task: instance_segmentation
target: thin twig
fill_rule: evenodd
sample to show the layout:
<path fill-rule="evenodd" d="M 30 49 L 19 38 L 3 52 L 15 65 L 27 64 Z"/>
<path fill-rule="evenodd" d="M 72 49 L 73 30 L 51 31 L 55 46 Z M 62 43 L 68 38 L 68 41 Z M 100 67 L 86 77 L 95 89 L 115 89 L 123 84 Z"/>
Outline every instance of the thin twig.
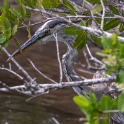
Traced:
<path fill-rule="evenodd" d="M 16 73 L 16 72 L 9 69 L 8 68 L 0 67 L 0 70 L 4 70 L 9 72 L 13 74 L 19 78 L 21 80 L 25 79 L 20 75 Z"/>
<path fill-rule="evenodd" d="M 105 64 L 99 60 L 92 56 L 92 55 L 87 44 L 86 43 L 86 47 L 89 54 L 91 58 L 91 60 L 93 60 L 101 65 L 102 65 L 103 68 L 105 68 Z"/>
<path fill-rule="evenodd" d="M 120 110 L 106 110 L 102 112 L 105 114 L 108 113 L 113 113 L 120 112 Z"/>
<path fill-rule="evenodd" d="M 11 65 L 11 63 L 9 63 L 9 69 L 12 70 Z"/>
<path fill-rule="evenodd" d="M 105 7 L 103 1 L 104 0 L 100 0 L 102 7 L 102 14 L 101 23 L 101 27 L 100 25 L 101 29 L 102 31 L 103 29 L 104 22 L 105 12 Z"/>
<path fill-rule="evenodd" d="M 93 75 L 95 74 L 90 71 L 87 71 L 83 69 L 77 69 L 81 72 L 86 73 L 92 75 Z"/>
<path fill-rule="evenodd" d="M 92 16 L 81 15 L 77 15 L 73 16 L 74 15 L 69 15 L 64 18 L 92 18 Z M 108 19 L 120 19 L 124 20 L 124 17 L 122 17 L 118 15 L 116 15 L 107 17 L 106 16 L 103 18 Z M 99 16 L 93 16 L 96 20 L 97 18 L 100 19 L 101 19 L 101 18 L 100 14 Z"/>
<path fill-rule="evenodd" d="M 4 88 L 0 88 L 1 90 L 0 91 L 8 92 L 9 91 L 14 91 L 18 92 L 22 94 L 29 95 L 29 92 L 25 91 L 18 90 L 22 88 L 20 87 L 16 88 L 16 86 L 12 87 L 14 88 L 9 87 L 5 82 L 4 84 L 1 80 L 0 83 Z M 23 84 L 23 88 L 25 88 L 26 90 L 26 88 Z M 30 94 L 31 96 L 31 93 Z"/>
<path fill-rule="evenodd" d="M 44 74 L 40 71 L 39 71 L 32 61 L 29 59 L 28 60 L 36 71 L 44 77 L 50 81 L 54 83 L 58 83 L 57 82 L 51 79 Z"/>
<path fill-rule="evenodd" d="M 44 94 L 47 94 L 49 92 L 44 92 L 42 93 L 41 93 L 34 95 L 26 100 L 26 102 L 30 101 L 32 99 L 40 96 Z"/>
<path fill-rule="evenodd" d="M 57 33 L 52 35 L 54 36 L 54 37 L 56 41 L 57 54 L 58 62 L 59 62 L 59 66 L 60 78 L 60 84 L 62 82 L 63 78 L 62 65 L 60 59 L 59 49 L 58 42 Z"/>
<path fill-rule="evenodd" d="M 53 116 L 52 119 L 56 124 L 60 124 L 57 120 L 57 118 L 56 120 Z"/>
<path fill-rule="evenodd" d="M 93 12 L 92 14 L 92 10 L 91 12 L 90 10 L 91 16 L 97 27 L 99 27 L 99 25 L 94 17 Z"/>
<path fill-rule="evenodd" d="M 5 52 L 8 57 L 10 57 L 12 62 L 17 66 L 19 70 L 21 70 L 24 75 L 25 75 L 30 82 L 32 82 L 33 79 L 32 78 L 23 68 L 23 67 L 18 64 L 18 62 L 16 62 L 16 61 L 9 53 L 5 48 L 0 45 L 0 48 Z M 36 82 L 35 81 L 35 83 L 36 83 Z"/>

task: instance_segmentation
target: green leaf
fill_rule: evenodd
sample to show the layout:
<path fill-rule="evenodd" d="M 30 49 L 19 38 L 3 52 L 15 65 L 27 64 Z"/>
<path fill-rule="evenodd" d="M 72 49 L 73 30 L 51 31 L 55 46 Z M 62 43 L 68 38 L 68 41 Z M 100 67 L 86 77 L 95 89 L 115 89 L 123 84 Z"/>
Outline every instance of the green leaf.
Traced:
<path fill-rule="evenodd" d="M 14 36 L 17 31 L 18 27 L 18 25 L 15 25 L 12 30 L 12 36 Z"/>
<path fill-rule="evenodd" d="M 80 25 L 83 26 L 84 26 L 84 24 L 81 20 Z"/>
<path fill-rule="evenodd" d="M 7 41 L 1 44 L 3 48 L 4 47 L 7 48 L 9 43 L 9 40 L 5 40 Z"/>
<path fill-rule="evenodd" d="M 19 0 L 14 0 L 16 3 L 21 4 L 21 1 Z"/>
<path fill-rule="evenodd" d="M 15 25 L 19 25 L 19 18 L 16 18 L 14 22 Z"/>
<path fill-rule="evenodd" d="M 79 34 L 79 36 L 78 34 L 75 40 L 75 42 L 73 46 L 73 47 L 77 47 L 77 49 L 78 51 L 82 49 L 86 42 L 87 38 L 87 33 L 85 31 L 81 31 Z"/>
<path fill-rule="evenodd" d="M 120 24 L 120 20 L 118 19 L 114 19 L 109 21 L 104 25 L 103 29 L 106 30 L 104 31 L 112 29 L 116 27 Z"/>
<path fill-rule="evenodd" d="M 20 9 L 20 10 L 22 17 L 25 17 L 26 15 L 26 10 L 25 5 L 21 4 Z"/>
<path fill-rule="evenodd" d="M 76 10 L 74 6 L 67 0 L 63 0 L 63 4 L 64 6 L 70 13 L 71 14 L 75 15 L 75 10 Z"/>
<path fill-rule="evenodd" d="M 80 107 L 83 108 L 84 107 L 88 107 L 89 105 L 89 101 L 83 96 L 75 96 L 73 99 L 76 104 Z"/>
<path fill-rule="evenodd" d="M 86 26 L 91 26 L 92 22 L 92 19 L 88 19 L 86 22 Z"/>
<path fill-rule="evenodd" d="M 124 25 L 123 21 L 120 25 L 119 30 L 121 33 L 124 29 Z"/>
<path fill-rule="evenodd" d="M 112 41 L 112 44 L 113 48 L 116 48 L 118 44 L 118 39 L 116 34 L 114 32 L 111 37 Z"/>
<path fill-rule="evenodd" d="M 68 15 L 65 13 L 59 13 L 58 15 L 61 17 L 66 17 Z"/>
<path fill-rule="evenodd" d="M 31 0 L 31 4 L 33 8 L 36 4 L 38 2 L 36 1 L 38 0 Z"/>
<path fill-rule="evenodd" d="M 4 25 L 6 29 L 10 28 L 11 26 L 11 25 L 8 19 L 6 17 L 4 20 Z"/>
<path fill-rule="evenodd" d="M 6 11 L 6 13 L 10 11 L 9 10 L 10 6 L 8 1 L 6 0 L 4 0 L 4 7 Z"/>
<path fill-rule="evenodd" d="M 70 26 L 64 29 L 64 31 L 65 33 L 75 35 L 79 34 L 82 30 L 81 29 L 74 26 Z"/>
<path fill-rule="evenodd" d="M 10 7 L 8 0 L 4 0 L 4 5 L 2 9 L 0 10 L 3 11 L 4 9 L 4 13 L 5 13 L 7 18 L 9 18 L 11 16 L 10 13 L 9 9 Z"/>
<path fill-rule="evenodd" d="M 124 70 L 120 70 L 120 71 L 117 76 L 116 78 L 116 82 L 120 83 L 124 83 Z"/>
<path fill-rule="evenodd" d="M 30 10 L 26 10 L 26 18 L 31 18 L 31 11 Z"/>
<path fill-rule="evenodd" d="M 98 55 L 102 57 L 107 57 L 108 55 L 108 54 L 100 52 L 96 52 L 96 55 Z"/>
<path fill-rule="evenodd" d="M 118 10 L 116 9 L 117 8 L 112 5 L 109 6 L 109 7 L 111 11 L 115 14 L 119 14 Z"/>
<path fill-rule="evenodd" d="M 104 119 L 102 123 L 103 124 L 109 124 L 110 120 L 109 122 L 109 118 L 105 119 Z"/>
<path fill-rule="evenodd" d="M 122 16 L 124 16 L 124 10 L 122 10 Z"/>
<path fill-rule="evenodd" d="M 5 35 L 1 34 L 0 35 L 0 44 L 4 43 L 6 40 L 6 39 Z"/>
<path fill-rule="evenodd" d="M 123 93 L 119 96 L 118 101 L 118 109 L 122 112 L 124 112 L 124 93 Z"/>
<path fill-rule="evenodd" d="M 20 52 L 21 54 L 22 52 L 22 50 L 18 41 L 15 37 L 14 39 L 15 43 Z"/>
<path fill-rule="evenodd" d="M 118 107 L 117 106 L 118 102 L 118 98 L 114 98 L 113 100 L 112 98 L 112 109 L 117 109 Z"/>
<path fill-rule="evenodd" d="M 94 4 L 98 3 L 99 5 L 101 3 L 100 0 L 85 0 L 88 2 Z M 106 0 L 103 0 L 104 4 L 106 3 Z"/>
<path fill-rule="evenodd" d="M 36 8 L 41 9 L 42 9 L 42 0 L 37 0 L 36 4 Z"/>
<path fill-rule="evenodd" d="M 96 0 L 85 0 L 88 2 L 93 4 L 100 3 L 100 1 Z"/>
<path fill-rule="evenodd" d="M 5 30 L 4 34 L 5 34 L 7 40 L 10 39 L 11 35 L 12 28 L 11 30 L 11 28 L 7 28 L 9 29 Z"/>
<path fill-rule="evenodd" d="M 112 40 L 111 39 L 106 37 L 107 36 L 103 36 L 101 42 L 105 50 L 106 49 L 111 49 L 112 47 Z"/>
<path fill-rule="evenodd" d="M 59 0 L 42 0 L 42 6 L 45 8 L 55 8 L 59 6 L 60 2 Z"/>
<path fill-rule="evenodd" d="M 96 104 L 97 103 L 97 99 L 95 95 L 96 94 L 90 93 L 90 101 L 92 104 Z"/>
<path fill-rule="evenodd" d="M 102 47 L 101 38 L 96 37 L 92 35 L 90 35 L 90 36 L 93 41 L 94 42 L 101 47 Z"/>
<path fill-rule="evenodd" d="M 99 4 L 95 4 L 92 9 L 91 12 L 94 14 L 100 13 L 102 10 L 102 6 Z"/>
<path fill-rule="evenodd" d="M 103 96 L 99 102 L 99 105 L 102 110 L 111 110 L 112 108 L 111 102 L 112 104 L 110 97 L 108 96 Z"/>
<path fill-rule="evenodd" d="M 22 3 L 27 6 L 34 7 L 36 5 L 37 1 L 38 0 L 21 0 Z"/>
<path fill-rule="evenodd" d="M 12 9 L 11 7 L 10 11 L 13 16 L 20 18 L 20 10 L 19 12 L 18 8 Z"/>

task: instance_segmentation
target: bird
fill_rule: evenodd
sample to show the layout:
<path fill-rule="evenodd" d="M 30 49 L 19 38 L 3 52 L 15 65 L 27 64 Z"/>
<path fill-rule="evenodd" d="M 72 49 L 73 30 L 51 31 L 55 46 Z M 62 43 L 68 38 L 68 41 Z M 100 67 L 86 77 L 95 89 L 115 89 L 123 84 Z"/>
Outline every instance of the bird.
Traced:
<path fill-rule="evenodd" d="M 53 19 L 46 21 L 34 34 L 34 35 L 21 46 L 21 52 L 20 50 L 16 50 L 7 61 L 10 61 L 11 59 L 11 57 L 15 57 L 23 53 L 30 48 L 37 44 L 39 44 L 41 45 L 51 41 L 55 41 L 55 38 L 53 34 L 57 34 L 58 41 L 64 42 L 67 46 L 67 52 L 63 55 L 62 60 L 62 66 L 63 72 L 65 75 L 68 82 L 73 81 L 79 81 L 83 80 L 75 71 L 73 67 L 73 63 L 74 63 L 78 55 L 78 53 L 77 49 L 73 47 L 74 42 L 76 37 L 76 35 L 74 35 L 66 34 L 64 31 L 65 28 L 68 27 L 68 23 L 65 21 L 58 19 Z M 82 95 L 89 99 L 89 92 L 93 92 L 96 96 L 96 97 L 99 101 L 101 97 L 107 94 L 105 93 L 108 92 L 108 94 L 111 98 L 113 96 L 109 93 L 110 87 L 108 84 L 108 83 L 105 82 L 103 83 L 93 85 L 83 86 L 76 86 L 72 87 L 74 90 L 78 95 Z M 115 114 L 111 116 L 111 124 L 124 124 L 124 113 L 115 113 Z"/>

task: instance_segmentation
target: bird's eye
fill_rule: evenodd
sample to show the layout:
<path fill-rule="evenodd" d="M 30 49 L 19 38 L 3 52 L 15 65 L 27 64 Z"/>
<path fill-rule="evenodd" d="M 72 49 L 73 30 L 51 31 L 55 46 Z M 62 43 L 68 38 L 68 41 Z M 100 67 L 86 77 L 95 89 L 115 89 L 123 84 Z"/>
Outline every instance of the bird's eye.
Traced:
<path fill-rule="evenodd" d="M 50 32 L 50 30 L 46 30 L 45 33 L 45 34 L 49 34 Z"/>

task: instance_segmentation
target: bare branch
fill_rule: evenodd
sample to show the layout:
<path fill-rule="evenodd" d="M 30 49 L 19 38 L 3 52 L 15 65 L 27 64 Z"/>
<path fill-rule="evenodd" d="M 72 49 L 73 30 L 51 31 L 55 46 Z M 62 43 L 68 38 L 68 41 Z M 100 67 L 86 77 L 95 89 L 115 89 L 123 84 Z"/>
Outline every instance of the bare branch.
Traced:
<path fill-rule="evenodd" d="M 99 25 L 94 17 L 93 12 L 92 14 L 92 10 L 91 12 L 90 10 L 91 16 L 93 20 L 97 26 L 98 28 L 99 26 Z"/>
<path fill-rule="evenodd" d="M 23 87 L 21 86 L 15 86 L 12 88 L 10 87 L 6 84 L 1 81 L 0 80 L 0 84 L 5 88 L 0 88 L 0 91 L 5 92 L 11 91 L 15 91 L 19 93 L 27 95 L 31 95 L 31 92 L 29 91 L 23 91 L 22 88 L 26 88 L 25 89 L 27 88 L 23 85 Z"/>
<path fill-rule="evenodd" d="M 51 89 L 55 89 L 53 90 L 57 89 L 55 88 L 60 89 L 66 87 L 80 86 L 84 86 L 100 83 L 107 82 L 111 82 L 116 79 L 114 78 L 116 77 L 108 76 L 109 77 L 102 78 L 90 79 L 86 79 L 82 81 L 67 82 L 58 83 L 54 84 L 39 84 L 39 88 L 37 91 L 37 88 L 35 94 L 43 94 L 47 92 Z M 13 90 L 23 88 L 24 88 L 28 89 L 24 86 L 26 85 L 19 85 L 21 86 L 17 86 L 9 87 L 10 90 Z M 6 91 L 4 92 L 10 91 L 6 88 L 0 88 L 0 91 Z M 31 91 L 27 91 L 28 94 L 31 95 L 32 95 L 32 92 Z"/>
<path fill-rule="evenodd" d="M 60 124 L 57 120 L 56 118 L 52 117 L 52 119 L 56 124 Z"/>
<path fill-rule="evenodd" d="M 32 78 L 23 68 L 23 67 L 18 64 L 18 62 L 16 62 L 16 61 L 9 53 L 5 48 L 0 45 L 0 47 L 6 54 L 10 59 L 11 57 L 11 61 L 18 67 L 18 69 L 22 71 L 22 72 L 27 78 L 31 83 L 33 79 Z M 36 83 L 36 82 L 35 81 L 35 83 Z"/>
<path fill-rule="evenodd" d="M 105 114 L 108 113 L 113 113 L 120 112 L 120 110 L 106 110 L 102 112 Z"/>
<path fill-rule="evenodd" d="M 92 75 L 93 75 L 95 74 L 90 71 L 87 71 L 83 69 L 77 69 L 81 72 L 86 73 Z"/>
<path fill-rule="evenodd" d="M 101 30 L 103 30 L 104 21 L 105 13 L 105 7 L 103 1 L 104 0 L 100 0 L 102 7 L 102 11 L 103 9 L 102 13 L 101 24 Z"/>
<path fill-rule="evenodd" d="M 91 58 L 89 59 L 93 60 L 102 66 L 102 69 L 105 68 L 105 64 L 99 60 L 92 56 L 92 55 L 87 44 L 86 43 L 86 47 L 89 54 Z"/>
<path fill-rule="evenodd" d="M 21 80 L 25 79 L 20 75 L 13 71 L 7 68 L 1 67 L 0 66 L 0 70 L 4 70 L 9 72 L 13 74 L 19 78 Z"/>
<path fill-rule="evenodd" d="M 58 83 L 57 82 L 51 79 L 44 74 L 36 68 L 36 67 L 33 62 L 29 59 L 28 60 L 36 71 L 44 77 L 50 81 L 54 83 Z"/>
<path fill-rule="evenodd" d="M 59 64 L 60 77 L 60 83 L 61 83 L 63 78 L 62 65 L 60 59 L 59 49 L 58 42 L 57 33 L 52 35 L 54 36 L 54 37 L 56 41 L 57 54 L 57 56 Z"/>

